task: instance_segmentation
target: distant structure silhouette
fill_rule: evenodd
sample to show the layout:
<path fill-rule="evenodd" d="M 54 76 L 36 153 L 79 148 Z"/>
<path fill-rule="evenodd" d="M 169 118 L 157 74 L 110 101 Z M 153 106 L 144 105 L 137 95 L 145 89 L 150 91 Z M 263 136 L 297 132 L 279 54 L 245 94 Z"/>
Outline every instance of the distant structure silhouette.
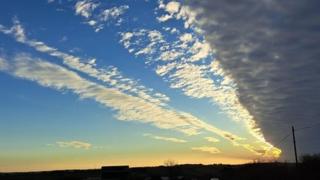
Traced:
<path fill-rule="evenodd" d="M 129 179 L 130 171 L 129 166 L 103 166 L 101 169 L 101 179 L 104 180 L 127 180 Z"/>

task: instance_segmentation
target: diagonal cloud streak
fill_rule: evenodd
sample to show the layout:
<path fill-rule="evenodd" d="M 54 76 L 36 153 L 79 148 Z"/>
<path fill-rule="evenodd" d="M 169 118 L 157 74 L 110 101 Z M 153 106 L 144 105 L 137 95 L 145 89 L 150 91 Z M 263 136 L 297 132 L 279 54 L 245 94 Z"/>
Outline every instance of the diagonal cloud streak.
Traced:
<path fill-rule="evenodd" d="M 136 103 L 137 108 L 133 107 L 134 101 L 126 101 L 133 106 L 130 107 L 131 111 L 127 110 L 118 113 L 117 118 L 121 120 L 136 120 L 148 123 L 153 122 L 155 126 L 166 129 L 173 129 L 177 125 L 173 125 L 176 121 L 169 123 L 162 123 L 162 117 L 169 121 L 173 119 L 178 119 L 187 123 L 181 127 L 179 131 L 189 135 L 199 134 L 199 130 L 206 130 L 214 133 L 228 140 L 233 144 L 237 146 L 248 147 L 240 142 L 244 139 L 237 136 L 229 132 L 221 130 L 198 119 L 190 114 L 183 112 L 179 112 L 177 116 L 172 117 L 171 115 L 177 113 L 173 110 L 162 112 L 162 107 L 158 106 L 168 106 L 165 102 L 170 100 L 164 95 L 159 93 L 155 93 L 155 98 L 148 94 L 146 94 L 153 90 L 150 90 L 141 85 L 137 86 L 133 80 L 123 77 L 117 70 L 117 69 L 111 66 L 111 72 L 104 69 L 96 69 L 94 64 L 90 63 L 84 63 L 87 61 L 80 58 L 60 51 L 55 48 L 51 47 L 40 41 L 35 40 L 31 40 L 26 37 L 24 29 L 19 21 L 15 18 L 14 24 L 11 28 L 7 28 L 0 24 L 0 32 L 8 35 L 12 35 L 18 42 L 25 44 L 36 49 L 36 50 L 58 58 L 62 60 L 64 64 L 70 68 L 86 74 L 99 80 L 106 83 L 101 87 L 109 89 L 113 89 L 117 93 L 124 93 L 124 94 L 134 98 L 138 102 L 143 102 L 142 104 Z M 59 86 L 64 83 L 59 82 L 51 85 L 55 88 L 58 89 L 64 88 L 73 90 L 75 93 L 79 94 L 77 87 L 67 87 L 68 83 L 62 87 Z M 108 105 L 94 98 L 96 101 L 114 109 L 121 111 L 119 107 L 115 107 L 109 104 Z M 6 69 L 9 64 L 5 61 L 1 61 L 1 65 L 2 70 Z M 42 85 L 47 86 L 48 79 L 41 79 L 38 83 Z M 158 118 L 150 120 L 149 117 L 160 115 Z M 155 107 L 156 110 L 152 109 L 152 112 L 148 111 L 149 107 Z M 146 112 L 139 112 L 137 109 L 142 109 L 145 108 Z M 86 98 L 86 96 L 80 93 L 80 98 Z M 152 38 L 156 37 L 157 33 L 150 36 Z M 28 77 L 29 80 L 35 80 L 31 77 Z M 252 148 L 248 150 L 255 152 Z M 94 92 L 92 96 L 96 96 Z M 127 104 L 124 101 L 123 104 Z M 180 126 L 178 122 L 177 126 Z"/>
<path fill-rule="evenodd" d="M 195 135 L 200 133 L 200 131 L 207 131 L 218 135 L 232 142 L 232 143 L 241 144 L 242 138 L 228 132 L 224 131 L 204 122 L 192 115 L 188 113 L 167 108 L 151 103 L 141 98 L 125 94 L 113 88 L 108 88 L 101 85 L 82 78 L 76 73 L 58 65 L 56 65 L 40 59 L 36 59 L 26 54 L 19 54 L 9 61 L 2 57 L 0 59 L 0 70 L 8 73 L 14 76 L 35 82 L 42 86 L 52 88 L 60 91 L 65 90 L 69 90 L 83 98 L 87 98 L 92 99 L 116 111 L 116 118 L 125 121 L 137 121 L 150 124 L 162 129 L 170 129 L 178 131 L 188 135 Z"/>
<path fill-rule="evenodd" d="M 176 88 L 181 89 L 184 94 L 193 98 L 205 98 L 219 105 L 223 111 L 227 113 L 233 120 L 244 123 L 249 131 L 258 141 L 249 143 L 243 138 L 238 137 L 231 133 L 219 129 L 200 120 L 188 113 L 178 111 L 168 108 L 166 103 L 170 99 L 159 93 L 153 93 L 152 90 L 142 87 L 142 95 L 136 87 L 135 81 L 124 78 L 114 67 L 110 67 L 111 71 L 102 69 L 97 69 L 92 63 L 84 63 L 86 60 L 61 52 L 54 48 L 47 45 L 40 41 L 29 39 L 25 35 L 24 30 L 20 23 L 16 20 L 10 29 L 0 25 L 0 31 L 6 34 L 14 36 L 17 41 L 34 48 L 39 51 L 61 59 L 65 65 L 72 69 L 95 78 L 105 83 L 104 86 L 91 82 L 81 78 L 81 82 L 85 81 L 90 84 L 90 88 L 82 89 L 78 89 L 74 87 L 70 87 L 66 84 L 61 87 L 56 84 L 46 84 L 46 80 L 30 77 L 28 73 L 23 75 L 13 74 L 19 77 L 35 81 L 42 85 L 58 89 L 67 89 L 78 94 L 83 98 L 91 98 L 117 111 L 117 118 L 121 120 L 135 120 L 146 123 L 152 124 L 160 128 L 169 129 L 174 129 L 189 135 L 197 134 L 202 130 L 210 131 L 230 141 L 233 145 L 245 148 L 257 155 L 267 155 L 273 157 L 278 157 L 281 152 L 267 141 L 256 123 L 256 119 L 243 103 L 241 99 L 238 95 L 238 83 L 230 73 L 224 67 L 220 60 L 214 59 L 218 50 L 212 43 L 201 38 L 198 33 L 203 31 L 195 25 L 195 13 L 187 6 L 183 6 L 177 2 L 165 4 L 160 0 L 159 10 L 165 10 L 169 15 L 165 15 L 158 18 L 159 22 L 164 23 L 173 18 L 184 21 L 184 28 L 192 28 L 192 32 L 185 33 L 181 33 L 175 28 L 166 29 L 177 36 L 177 40 L 172 43 L 167 42 L 162 32 L 155 30 L 140 29 L 121 33 L 121 42 L 128 51 L 138 56 L 142 56 L 146 57 L 146 63 L 155 65 L 155 72 L 170 84 L 170 88 Z M 121 106 L 115 102 L 114 98 L 107 102 L 102 94 L 106 92 L 117 98 L 126 105 Z M 94 10 L 98 4 L 88 9 L 88 14 L 79 14 L 87 19 L 94 15 Z M 4 61 L 0 61 L 0 69 L 9 69 L 15 66 Z M 146 44 L 139 44 L 141 39 L 145 39 L 150 42 Z M 177 122 L 169 122 L 169 119 L 177 119 Z M 134 101 L 137 107 L 132 105 Z M 59 81 L 59 85 L 64 84 Z M 108 92 L 112 89 L 112 93 Z"/>
<path fill-rule="evenodd" d="M 0 24 L 0 32 L 6 34 L 11 35 L 19 42 L 27 45 L 35 49 L 40 52 L 45 53 L 58 58 L 62 60 L 64 64 L 73 69 L 86 74 L 99 80 L 105 83 L 107 86 L 115 88 L 123 92 L 129 93 L 140 97 L 153 103 L 160 105 L 164 105 L 165 102 L 169 101 L 169 98 L 165 95 L 157 92 L 153 92 L 153 90 L 145 87 L 142 85 L 138 84 L 138 82 L 129 78 L 124 77 L 121 72 L 120 73 L 116 67 L 110 66 L 106 69 L 99 69 L 94 66 L 96 65 L 89 62 L 92 60 L 86 60 L 60 51 L 55 48 L 51 47 L 40 41 L 28 39 L 25 34 L 25 30 L 17 19 L 14 19 L 14 25 L 10 28 L 6 28 Z"/>

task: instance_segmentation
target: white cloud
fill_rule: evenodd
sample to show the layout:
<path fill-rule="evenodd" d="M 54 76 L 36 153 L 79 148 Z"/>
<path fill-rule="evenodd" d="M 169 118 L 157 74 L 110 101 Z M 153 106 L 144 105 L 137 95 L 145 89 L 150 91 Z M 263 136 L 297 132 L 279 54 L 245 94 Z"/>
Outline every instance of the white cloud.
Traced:
<path fill-rule="evenodd" d="M 179 33 L 179 30 L 175 29 L 177 28 L 172 28 L 170 32 L 173 34 L 174 33 Z"/>
<path fill-rule="evenodd" d="M 179 11 L 180 3 L 175 1 L 172 1 L 166 4 L 168 5 L 165 6 L 165 10 L 169 13 L 171 14 L 173 13 L 177 13 Z"/>
<path fill-rule="evenodd" d="M 189 28 L 193 26 L 195 21 L 196 21 L 196 12 L 192 10 L 187 6 L 182 6 L 180 10 L 176 15 L 175 18 L 179 20 L 180 19 L 184 20 L 184 26 L 185 28 Z M 196 29 L 198 28 L 194 27 L 195 30 L 198 30 Z"/>
<path fill-rule="evenodd" d="M 184 42 L 185 43 L 191 42 L 192 40 L 192 34 L 190 33 L 185 33 L 179 37 L 180 41 Z"/>
<path fill-rule="evenodd" d="M 68 40 L 68 37 L 67 36 L 63 36 L 60 40 L 60 42 L 64 42 Z"/>
<path fill-rule="evenodd" d="M 166 74 L 172 88 L 181 88 L 185 94 L 192 97 L 201 98 L 208 98 L 219 103 L 235 119 L 243 120 L 243 118 L 249 115 L 241 106 L 237 99 L 235 92 L 231 83 L 227 83 L 222 87 L 210 78 L 211 68 L 207 65 L 202 65 L 192 64 L 194 60 L 199 60 L 206 57 L 209 48 L 207 48 L 204 41 L 195 40 L 194 47 L 198 47 L 192 51 L 188 51 L 189 57 L 178 59 L 182 61 L 173 61 L 173 63 L 161 65 L 162 69 L 161 72 L 158 68 L 159 75 L 165 76 Z M 98 79 L 103 77 L 97 69 L 92 69 L 92 66 L 88 63 L 82 63 L 80 58 L 76 57 L 60 52 L 55 49 L 48 46 L 41 42 L 30 40 L 27 41 L 22 30 L 18 28 L 15 31 L 12 27 L 11 31 L 15 33 L 17 41 L 26 43 L 40 51 L 48 53 L 53 56 L 61 58 L 68 66 L 86 73 L 94 77 L 97 76 Z M 153 54 L 155 52 L 162 52 L 161 53 L 168 52 L 164 50 L 172 49 L 171 53 L 178 50 L 175 50 L 184 42 L 179 41 L 170 48 L 163 38 L 163 36 L 155 31 L 144 31 L 143 34 L 146 35 L 151 42 L 145 47 L 141 48 L 131 45 L 135 45 L 129 41 L 133 39 L 133 32 L 122 42 L 127 43 L 128 49 L 136 49 L 136 53 L 147 47 L 153 48 L 153 51 L 143 51 L 145 55 Z M 111 71 L 112 73 L 107 81 L 115 87 L 125 91 L 131 88 L 128 88 L 127 84 L 122 84 L 115 86 L 117 83 L 117 79 L 110 79 L 117 74 L 115 71 Z M 254 121 L 246 121 L 258 136 L 262 142 L 265 142 L 263 136 L 260 136 L 258 129 L 256 129 Z M 206 123 L 199 127 L 205 127 L 211 131 L 217 133 L 226 138 L 225 134 L 210 127 L 208 128 Z M 185 131 L 192 134 L 197 132 L 198 128 L 185 130 Z M 167 124 L 160 126 L 166 128 L 172 126 Z M 158 61 L 160 56 L 156 55 Z M 143 95 L 139 97 L 149 97 Z M 196 121 L 197 127 L 199 122 Z M 162 46 L 158 46 L 159 43 Z M 183 61 L 187 61 L 187 63 L 183 62 Z"/>
<path fill-rule="evenodd" d="M 164 9 L 168 14 L 163 15 L 157 18 L 160 22 L 164 22 L 168 20 L 173 18 L 174 14 L 179 12 L 180 4 L 180 3 L 176 1 L 171 1 L 166 4 L 166 5 L 162 2 L 164 1 L 160 1 L 159 7 L 160 9 Z"/>
<path fill-rule="evenodd" d="M 140 29 L 140 30 L 132 32 L 124 32 L 119 35 L 121 35 L 121 39 L 120 41 L 129 51 L 134 52 L 135 55 L 148 55 L 153 54 L 157 51 L 155 51 L 159 45 L 159 44 L 163 43 L 163 37 L 161 33 L 159 31 L 153 30 Z M 148 44 L 144 46 L 145 45 L 140 43 L 142 43 L 141 38 L 146 38 L 146 41 L 148 41 Z M 140 48 L 139 49 L 135 47 L 131 48 L 133 46 L 137 46 Z M 139 41 L 134 41 L 137 40 Z"/>
<path fill-rule="evenodd" d="M 173 62 L 175 63 L 170 63 L 163 65 L 158 65 L 156 69 L 156 72 L 159 76 L 163 76 L 167 74 L 171 71 L 176 68 L 177 64 L 178 63 Z"/>
<path fill-rule="evenodd" d="M 0 57 L 0 70 L 3 70 L 1 71 L 8 69 L 8 65 L 4 58 Z"/>
<path fill-rule="evenodd" d="M 205 137 L 205 138 L 207 141 L 215 143 L 221 141 L 219 139 L 211 137 Z"/>
<path fill-rule="evenodd" d="M 89 149 L 93 146 L 89 143 L 80 141 L 60 141 L 56 142 L 56 144 L 58 147 L 67 148 L 85 149 Z"/>
<path fill-rule="evenodd" d="M 116 111 L 116 118 L 125 121 L 136 121 L 150 124 L 162 129 L 170 129 L 178 131 L 188 135 L 195 135 L 202 131 L 209 131 L 229 140 L 237 142 L 243 138 L 219 129 L 202 121 L 196 117 L 188 113 L 167 108 L 162 107 L 144 100 L 140 98 L 125 94 L 113 88 L 108 88 L 82 78 L 78 74 L 63 67 L 39 59 L 35 59 L 26 54 L 18 54 L 11 60 L 6 62 L 10 62 L 9 69 L 5 70 L 5 71 L 14 76 L 36 82 L 42 86 L 51 88 L 62 91 L 68 90 L 76 94 L 81 98 L 87 98 L 92 99 L 99 103 Z"/>
<path fill-rule="evenodd" d="M 165 38 L 160 31 L 142 29 L 131 32 L 121 33 L 122 37 L 121 42 L 128 51 L 136 55 L 144 56 L 145 58 L 146 64 L 156 64 L 155 72 L 170 84 L 171 88 L 181 89 L 185 95 L 195 98 L 201 99 L 204 98 L 218 105 L 230 118 L 237 122 L 242 123 L 247 127 L 248 131 L 258 142 L 250 142 L 259 148 L 255 149 L 262 149 L 266 146 L 271 148 L 273 152 L 279 156 L 281 152 L 279 149 L 273 147 L 273 145 L 266 141 L 261 131 L 257 126 L 253 118 L 245 107 L 243 107 L 237 95 L 237 86 L 231 77 L 226 74 L 218 63 L 211 55 L 215 52 L 210 45 L 205 40 L 201 40 L 198 34 L 186 35 L 177 34 L 176 41 L 167 42 Z M 149 31 L 158 32 L 158 39 L 148 37 Z M 146 48 L 152 50 L 146 52 Z"/>
<path fill-rule="evenodd" d="M 212 52 L 210 45 L 204 40 L 199 40 L 199 38 L 194 36 L 190 33 L 185 33 L 180 36 L 177 35 L 177 40 L 170 43 L 166 41 L 164 37 L 160 31 L 154 30 L 141 29 L 136 31 L 130 32 L 125 32 L 121 33 L 121 38 L 120 42 L 130 51 L 128 52 L 134 53 L 136 56 L 141 55 L 145 55 L 148 60 L 171 61 L 182 61 L 180 60 L 191 62 L 202 60 L 211 56 Z"/>
<path fill-rule="evenodd" d="M 87 24 L 93 28 L 94 28 L 95 32 L 98 32 L 102 30 L 105 26 L 105 25 L 109 25 L 111 22 L 115 24 L 113 25 L 119 26 L 124 20 L 121 16 L 129 9 L 128 5 L 115 6 L 110 8 L 106 8 L 105 9 L 104 4 L 98 3 L 95 2 L 97 1 L 87 0 L 80 0 L 82 1 L 77 1 L 75 4 L 75 14 L 77 15 L 81 15 L 85 20 L 85 24 Z"/>
<path fill-rule="evenodd" d="M 91 26 L 95 26 L 97 23 L 97 21 L 93 20 L 89 20 L 87 23 Z"/>
<path fill-rule="evenodd" d="M 158 21 L 161 22 L 165 22 L 171 19 L 182 20 L 183 20 L 185 29 L 186 28 L 192 28 L 196 30 L 196 31 L 200 31 L 201 30 L 194 26 L 194 21 L 195 23 L 197 13 L 189 8 L 188 6 L 182 5 L 178 2 L 174 1 L 170 1 L 166 4 L 161 0 L 159 2 L 159 4 L 158 9 L 162 9 L 164 10 L 166 14 L 163 14 L 159 17 L 157 17 Z"/>
<path fill-rule="evenodd" d="M 212 51 L 209 44 L 205 42 L 196 41 L 192 46 L 190 50 L 191 52 L 192 50 L 193 54 L 190 59 L 192 61 L 197 61 L 203 59 L 207 57 L 211 54 Z"/>
<path fill-rule="evenodd" d="M 163 61 L 171 61 L 176 59 L 182 56 L 184 54 L 181 52 L 172 50 L 172 51 L 169 50 L 167 51 L 162 52 L 159 58 L 160 59 Z"/>
<path fill-rule="evenodd" d="M 157 17 L 158 21 L 163 22 L 167 21 L 173 17 L 171 15 L 165 14 L 167 15 L 163 15 L 159 17 Z"/>
<path fill-rule="evenodd" d="M 18 20 L 15 20 L 12 28 L 8 29 L 3 26 L 0 26 L 0 31 L 6 34 L 13 35 L 17 41 L 25 44 L 29 46 L 34 48 L 40 52 L 46 53 L 54 57 L 60 58 L 64 64 L 73 69 L 82 72 L 103 82 L 110 87 L 115 88 L 123 92 L 131 93 L 132 95 L 136 95 L 150 102 L 160 105 L 164 105 L 165 102 L 169 101 L 169 97 L 163 94 L 156 92 L 149 88 L 147 88 L 140 84 L 136 81 L 126 77 L 120 72 L 118 70 L 116 67 L 110 66 L 105 69 L 96 68 L 96 58 L 87 59 L 83 59 L 60 51 L 55 48 L 51 47 L 40 41 L 28 39 L 25 34 L 24 29 Z M 153 33 L 152 37 L 155 38 L 155 33 Z"/>
<path fill-rule="evenodd" d="M 144 136 L 149 137 L 153 139 L 167 141 L 177 143 L 185 143 L 187 142 L 186 140 L 170 137 L 158 136 L 150 134 L 144 134 Z"/>
<path fill-rule="evenodd" d="M 173 27 L 163 27 L 162 29 L 166 31 L 172 33 L 170 34 L 179 33 L 179 30 L 177 28 Z"/>
<path fill-rule="evenodd" d="M 14 33 L 15 37 L 18 42 L 22 42 L 22 43 L 26 41 L 26 37 L 25 32 L 22 26 L 18 20 L 19 19 L 14 18 L 13 22 L 14 24 L 10 30 L 11 33 Z"/>
<path fill-rule="evenodd" d="M 89 0 L 85 0 L 81 1 L 78 1 L 75 5 L 75 11 L 77 15 L 80 15 L 86 18 L 92 17 L 91 16 L 93 12 L 99 5 L 98 3 L 94 3 L 93 1 Z"/>
<path fill-rule="evenodd" d="M 195 151 L 199 151 L 208 153 L 215 154 L 220 153 L 221 151 L 215 147 L 203 146 L 199 147 L 192 147 L 191 149 Z"/>
<path fill-rule="evenodd" d="M 123 5 L 123 6 L 108 8 L 110 9 L 106 9 L 98 16 L 100 16 L 100 20 L 103 21 L 107 21 L 111 19 L 115 19 L 122 15 L 122 13 L 123 15 L 128 8 L 129 10 L 129 6 L 127 5 Z"/>
<path fill-rule="evenodd" d="M 97 59 L 93 58 L 89 60 L 88 63 L 89 64 L 95 66 L 96 66 L 96 60 Z"/>

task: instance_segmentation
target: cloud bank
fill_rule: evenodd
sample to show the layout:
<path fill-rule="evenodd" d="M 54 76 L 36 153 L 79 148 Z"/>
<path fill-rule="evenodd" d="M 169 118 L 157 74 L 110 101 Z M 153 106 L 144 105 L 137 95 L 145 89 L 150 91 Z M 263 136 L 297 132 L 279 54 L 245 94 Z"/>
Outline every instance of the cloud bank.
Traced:
<path fill-rule="evenodd" d="M 237 85 L 237 96 L 242 104 L 253 117 L 267 139 L 272 142 L 278 142 L 284 135 L 290 132 L 289 125 L 300 127 L 318 122 L 320 114 L 320 65 L 319 61 L 320 57 L 320 13 L 318 9 L 320 2 L 316 0 L 301 1 L 297 0 L 286 1 L 252 0 L 235 1 L 217 0 L 208 0 L 200 1 L 190 0 L 188 6 L 198 13 L 197 22 L 204 32 L 206 39 L 216 51 L 216 58 L 223 69 L 233 80 Z M 299 135 L 302 142 L 310 138 L 319 137 L 319 133 L 308 134 L 306 131 L 304 136 Z M 300 152 L 315 152 L 315 149 L 309 149 L 303 145 Z M 287 155 L 290 147 L 283 147 Z"/>

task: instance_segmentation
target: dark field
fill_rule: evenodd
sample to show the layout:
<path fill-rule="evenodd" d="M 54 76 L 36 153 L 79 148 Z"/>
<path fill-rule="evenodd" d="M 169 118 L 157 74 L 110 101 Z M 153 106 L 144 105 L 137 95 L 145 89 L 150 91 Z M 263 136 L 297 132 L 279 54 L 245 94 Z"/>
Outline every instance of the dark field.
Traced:
<path fill-rule="evenodd" d="M 128 179 L 142 179 L 140 180 L 149 179 L 149 180 L 156 179 L 195 179 L 208 180 L 216 178 L 220 180 L 283 180 L 287 179 L 292 180 L 305 179 L 320 180 L 320 169 L 319 162 L 311 162 L 309 163 L 300 163 L 297 168 L 294 163 L 256 163 L 240 165 L 181 165 L 172 166 L 168 167 L 164 166 L 154 167 L 130 168 L 129 171 Z M 88 180 L 101 179 L 101 169 L 95 169 L 93 170 L 75 170 L 53 171 L 41 172 L 19 173 L 0 173 L 0 180 L 69 180 Z"/>

